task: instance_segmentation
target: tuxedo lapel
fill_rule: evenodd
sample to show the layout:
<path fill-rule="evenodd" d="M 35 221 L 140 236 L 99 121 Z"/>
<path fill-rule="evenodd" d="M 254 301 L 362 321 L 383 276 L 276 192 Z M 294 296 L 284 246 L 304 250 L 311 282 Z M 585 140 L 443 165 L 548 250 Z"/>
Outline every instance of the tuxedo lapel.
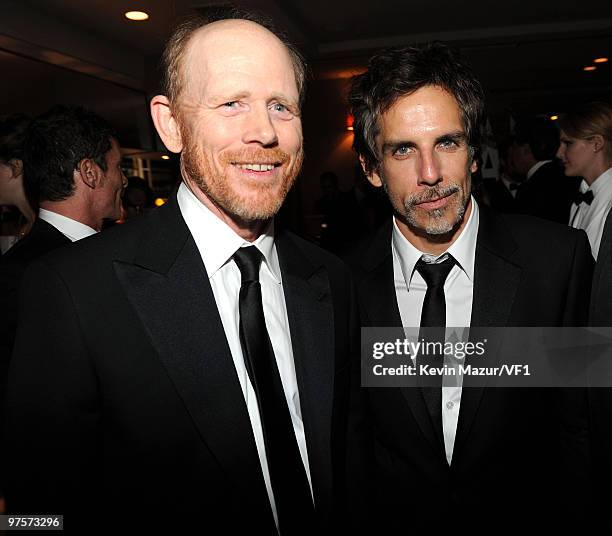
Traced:
<path fill-rule="evenodd" d="M 504 327 L 508 325 L 512 308 L 521 277 L 521 268 L 512 259 L 517 246 L 509 230 L 501 219 L 485 207 L 479 207 L 480 218 L 475 259 L 473 300 L 470 333 L 470 340 L 475 341 L 483 338 L 479 329 L 485 327 Z M 458 424 L 453 457 L 456 458 L 466 440 L 479 408 L 484 391 L 484 386 L 476 387 L 470 386 L 470 376 L 465 376 L 464 380 Z M 477 364 L 474 360 L 467 358 L 467 363 Z M 495 359 L 493 350 L 491 359 Z"/>
<path fill-rule="evenodd" d="M 599 249 L 597 261 L 594 272 L 592 286 L 590 310 L 589 317 L 591 325 L 598 326 L 609 326 L 612 322 L 612 302 L 611 298 L 612 294 L 612 211 L 610 211 L 606 217 Z"/>
<path fill-rule="evenodd" d="M 399 327 L 398 337 L 403 338 L 402 322 L 395 290 L 391 244 L 392 236 L 392 221 L 388 221 L 375 236 L 370 246 L 363 256 L 362 266 L 366 274 L 359 286 L 358 293 L 361 297 L 360 308 L 364 317 L 363 325 L 374 327 Z M 412 388 L 382 388 L 384 392 L 379 389 L 374 389 L 371 396 L 384 396 L 387 400 L 387 407 L 399 408 L 405 405 L 412 414 L 424 436 L 441 457 L 445 456 L 442 444 L 436 432 L 421 390 L 416 387 Z"/>
<path fill-rule="evenodd" d="M 180 213 L 175 196 L 170 202 L 150 216 L 148 232 L 144 233 L 134 258 L 129 262 L 116 261 L 114 267 L 118 278 L 129 300 L 139 317 L 163 365 L 207 447 L 211 451 L 236 487 L 243 490 L 248 503 L 264 515 L 271 513 L 246 406 L 207 274 L 197 247 Z"/>
<path fill-rule="evenodd" d="M 335 364 L 334 317 L 330 286 L 326 269 L 322 266 L 313 264 L 289 234 L 280 232 L 275 240 L 281 269 L 283 290 L 286 304 L 302 415 L 310 464 L 310 469 L 315 500 L 323 495 L 330 496 L 332 484 L 331 436 Z"/>

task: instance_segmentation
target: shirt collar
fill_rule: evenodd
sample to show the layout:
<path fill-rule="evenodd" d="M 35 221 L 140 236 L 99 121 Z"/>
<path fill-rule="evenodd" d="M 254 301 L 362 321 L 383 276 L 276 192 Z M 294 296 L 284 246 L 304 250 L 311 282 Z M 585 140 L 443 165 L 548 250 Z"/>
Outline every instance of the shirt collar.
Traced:
<path fill-rule="evenodd" d="M 254 242 L 249 242 L 241 237 L 202 203 L 198 199 L 183 182 L 177 191 L 177 199 L 181 213 L 194 239 L 199 250 L 209 278 L 210 278 L 231 259 L 233 255 L 240 247 L 255 246 L 263 255 L 265 265 L 275 281 L 280 285 L 281 281 L 280 266 L 274 240 L 274 224 L 273 220 Z"/>
<path fill-rule="evenodd" d="M 548 163 L 552 162 L 552 160 L 542 160 L 544 161 L 539 161 L 531 167 L 528 171 L 526 175 L 526 179 L 528 180 L 544 165 Z"/>
<path fill-rule="evenodd" d="M 597 177 L 590 187 L 589 187 L 587 182 L 583 180 L 580 186 L 581 193 L 583 193 L 590 189 L 593 192 L 594 196 L 598 193 L 611 187 L 612 187 L 612 168 L 610 168 L 598 177 Z"/>
<path fill-rule="evenodd" d="M 96 230 L 78 221 L 47 209 L 39 208 L 39 218 L 53 226 L 73 242 L 77 241 L 97 233 Z"/>
<path fill-rule="evenodd" d="M 473 282 L 475 254 L 479 223 L 479 210 L 475 199 L 471 196 L 471 213 L 465 226 L 458 238 L 454 241 L 448 249 L 437 257 L 437 259 L 448 253 L 452 255 L 461 269 L 465 272 L 469 280 Z M 409 286 L 417 262 L 424 254 L 409 242 L 400 231 L 394 218 L 393 222 L 392 245 L 394 253 L 398 256 L 406 284 Z"/>

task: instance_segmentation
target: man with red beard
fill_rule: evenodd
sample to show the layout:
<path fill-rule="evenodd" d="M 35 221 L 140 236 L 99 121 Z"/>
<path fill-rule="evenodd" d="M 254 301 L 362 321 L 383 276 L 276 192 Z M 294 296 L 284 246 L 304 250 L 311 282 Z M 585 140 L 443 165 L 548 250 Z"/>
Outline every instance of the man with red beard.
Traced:
<path fill-rule="evenodd" d="M 476 154 L 484 105 L 483 90 L 470 70 L 442 44 L 387 49 L 371 58 L 367 72 L 353 78 L 349 99 L 354 117 L 354 147 L 372 185 L 386 189 L 395 217 L 357 250 L 352 258 L 362 326 L 371 327 L 412 327 L 421 334 L 437 333 L 444 342 L 444 327 L 565 326 L 586 325 L 592 265 L 586 235 L 564 226 L 525 216 L 498 215 L 477 204 L 471 194 L 471 174 L 477 170 Z M 553 524 L 561 504 L 569 504 L 574 514 L 585 493 L 584 483 L 588 441 L 584 391 L 564 392 L 555 389 L 471 387 L 441 382 L 436 385 L 364 388 L 350 420 L 354 429 L 369 430 L 361 444 L 351 444 L 351 451 L 363 450 L 371 456 L 364 479 L 363 468 L 353 463 L 352 474 L 362 486 L 356 496 L 356 515 L 367 513 L 379 534 L 396 534 L 415 524 L 427 529 L 490 529 L 493 523 L 509 524 L 511 515 L 517 523 Z M 369 497 L 367 509 L 358 498 Z"/>
<path fill-rule="evenodd" d="M 357 343 L 348 271 L 338 259 L 286 232 L 275 229 L 273 219 L 298 174 L 303 157 L 300 113 L 305 67 L 299 54 L 266 24 L 249 14 L 223 11 L 204 19 L 195 17 L 180 25 L 171 36 L 164 54 L 164 94 L 152 98 L 151 113 L 158 133 L 169 150 L 181 154 L 182 185 L 165 206 L 136 221 L 33 266 L 25 283 L 23 312 L 9 384 L 7 430 L 11 472 L 5 489 L 10 512 L 63 514 L 66 527 L 81 522 L 120 522 L 198 526 L 213 533 L 313 534 L 329 531 L 342 487 L 351 348 Z M 37 325 L 37 338 L 29 336 Z"/>

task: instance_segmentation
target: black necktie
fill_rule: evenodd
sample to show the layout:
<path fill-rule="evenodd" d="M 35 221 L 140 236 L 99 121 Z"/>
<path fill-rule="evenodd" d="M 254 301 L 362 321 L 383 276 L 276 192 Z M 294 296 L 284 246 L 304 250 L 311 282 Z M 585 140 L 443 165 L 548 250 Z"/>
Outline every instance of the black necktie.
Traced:
<path fill-rule="evenodd" d="M 239 296 L 240 338 L 245 363 L 257 400 L 263 432 L 268 465 L 278 518 L 279 530 L 282 536 L 306 533 L 314 522 L 314 509 L 308 481 L 298 446 L 275 357 L 265 323 L 259 277 L 259 270 L 262 259 L 262 255 L 254 245 L 238 250 L 233 257 L 241 273 L 241 287 Z"/>
<path fill-rule="evenodd" d="M 419 340 L 423 339 L 427 342 L 439 342 L 443 345 L 445 341 L 446 313 L 446 306 L 444 290 L 444 285 L 447 277 L 456 262 L 453 256 L 449 255 L 442 263 L 427 263 L 420 259 L 415 267 L 427 284 L 427 289 L 423 304 L 421 319 L 421 328 L 419 334 Z M 439 438 L 443 440 L 442 424 L 441 391 L 442 377 L 435 376 L 437 386 L 427 386 L 421 387 L 424 398 Z M 443 366 L 443 353 L 439 355 L 429 355 L 421 362 L 439 367 Z"/>

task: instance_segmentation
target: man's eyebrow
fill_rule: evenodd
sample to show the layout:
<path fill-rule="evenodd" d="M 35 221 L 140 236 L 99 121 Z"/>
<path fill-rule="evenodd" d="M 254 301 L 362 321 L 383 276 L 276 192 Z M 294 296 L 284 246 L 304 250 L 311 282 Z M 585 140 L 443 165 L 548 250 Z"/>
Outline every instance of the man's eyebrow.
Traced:
<path fill-rule="evenodd" d="M 416 148 L 418 144 L 409 140 L 400 140 L 402 139 L 395 140 L 391 139 L 383 143 L 382 148 L 383 153 L 393 152 L 401 147 Z M 467 136 L 465 132 L 461 130 L 453 131 L 438 136 L 435 140 L 435 144 L 447 141 L 452 141 L 459 144 L 467 141 Z"/>
<path fill-rule="evenodd" d="M 458 144 L 462 142 L 467 142 L 467 136 L 465 132 L 461 130 L 458 130 L 441 135 L 436 138 L 436 144 L 445 141 L 452 141 Z"/>
<path fill-rule="evenodd" d="M 238 93 L 218 95 L 214 95 L 209 98 L 209 101 L 214 104 L 221 104 L 238 100 L 247 98 L 251 96 L 251 92 L 238 92 Z"/>

